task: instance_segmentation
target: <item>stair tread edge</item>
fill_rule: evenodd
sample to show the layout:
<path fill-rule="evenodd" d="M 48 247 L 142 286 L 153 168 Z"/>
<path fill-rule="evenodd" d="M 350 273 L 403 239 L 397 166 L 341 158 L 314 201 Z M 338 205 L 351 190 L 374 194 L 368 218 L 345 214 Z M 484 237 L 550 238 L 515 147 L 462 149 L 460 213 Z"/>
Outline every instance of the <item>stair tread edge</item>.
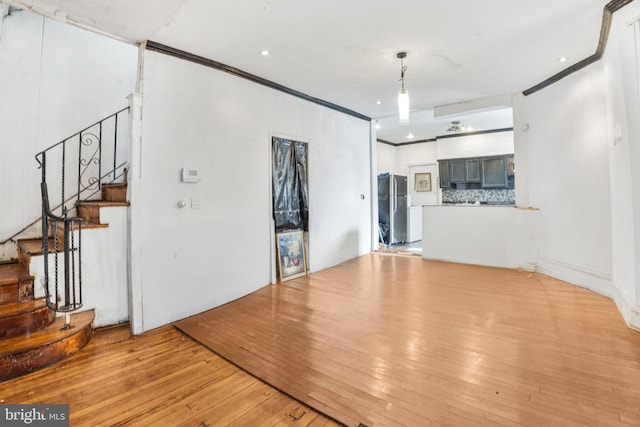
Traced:
<path fill-rule="evenodd" d="M 39 310 L 48 306 L 43 298 L 31 300 L 19 303 L 11 303 L 0 305 L 0 320 L 20 315 L 26 313 Z"/>
<path fill-rule="evenodd" d="M 78 207 L 123 207 L 130 206 L 130 202 L 126 201 L 127 202 L 110 201 L 100 200 L 92 201 L 91 200 L 87 201 L 79 202 Z"/>
<path fill-rule="evenodd" d="M 10 338 L 0 341 L 0 358 L 21 354 L 32 350 L 36 348 L 51 344 L 68 338 L 81 331 L 88 326 L 91 326 L 95 318 L 95 311 L 92 309 L 85 311 L 72 314 L 72 324 L 73 328 L 63 331 L 60 330 L 65 321 L 63 316 L 56 318 L 56 320 L 45 328 L 33 332 L 29 334 L 28 342 L 23 346 L 18 346 L 17 343 L 25 342 L 25 335 Z"/>

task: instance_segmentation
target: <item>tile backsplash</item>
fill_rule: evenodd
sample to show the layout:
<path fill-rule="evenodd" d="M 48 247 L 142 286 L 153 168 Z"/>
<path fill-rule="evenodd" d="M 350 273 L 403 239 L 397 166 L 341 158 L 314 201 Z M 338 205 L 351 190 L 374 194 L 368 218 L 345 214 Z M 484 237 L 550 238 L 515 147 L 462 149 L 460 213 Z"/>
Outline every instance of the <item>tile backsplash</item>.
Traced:
<path fill-rule="evenodd" d="M 482 203 L 506 205 L 515 204 L 515 190 L 511 189 L 442 189 L 442 203 L 464 203 L 466 202 L 473 203 L 477 201 Z"/>

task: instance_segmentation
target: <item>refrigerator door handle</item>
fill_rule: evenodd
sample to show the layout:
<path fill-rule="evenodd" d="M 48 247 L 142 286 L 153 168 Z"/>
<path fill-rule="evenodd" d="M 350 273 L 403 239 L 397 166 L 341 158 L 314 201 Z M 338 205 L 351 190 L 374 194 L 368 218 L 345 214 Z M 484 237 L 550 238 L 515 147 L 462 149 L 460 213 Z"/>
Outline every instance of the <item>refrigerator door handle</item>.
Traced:
<path fill-rule="evenodd" d="M 392 209 L 391 207 L 392 214 L 394 214 L 397 212 L 397 202 L 396 197 L 398 196 L 393 196 L 392 198 L 391 196 L 391 201 Z M 394 215 L 390 215 L 392 216 Z"/>

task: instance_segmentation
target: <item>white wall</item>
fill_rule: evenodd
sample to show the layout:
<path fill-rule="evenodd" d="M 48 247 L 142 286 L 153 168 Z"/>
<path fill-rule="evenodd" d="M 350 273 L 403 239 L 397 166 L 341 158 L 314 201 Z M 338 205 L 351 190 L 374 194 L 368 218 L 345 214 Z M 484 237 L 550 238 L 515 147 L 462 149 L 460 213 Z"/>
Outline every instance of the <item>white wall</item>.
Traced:
<path fill-rule="evenodd" d="M 401 174 L 397 168 L 396 155 L 397 149 L 393 146 L 388 144 L 377 142 L 376 146 L 377 148 L 377 174 L 386 173 L 397 174 Z"/>
<path fill-rule="evenodd" d="M 447 159 L 510 154 L 514 153 L 513 131 L 507 131 L 505 132 L 500 132 L 470 135 L 463 135 L 456 137 L 438 139 L 437 144 L 437 159 Z"/>
<path fill-rule="evenodd" d="M 640 188 L 640 170 L 637 166 L 640 161 L 640 148 L 637 143 L 640 138 L 640 123 L 637 119 L 640 115 L 640 71 L 637 66 L 640 55 L 640 24 L 636 21 L 640 15 L 640 4 L 632 3 L 617 12 L 614 16 L 607 50 L 604 60 L 604 74 L 607 97 L 606 137 L 609 153 L 612 230 L 612 279 L 615 291 L 614 298 L 628 322 L 640 329 L 640 281 L 638 269 L 640 261 L 640 199 L 637 195 Z M 635 21 L 634 25 L 627 24 Z"/>
<path fill-rule="evenodd" d="M 94 326 L 98 327 L 117 324 L 128 320 L 128 282 L 127 278 L 128 264 L 128 254 L 126 249 L 128 243 L 127 220 L 128 207 L 101 207 L 100 212 L 100 219 L 102 224 L 109 224 L 108 228 L 87 229 L 82 231 L 83 255 L 83 289 L 84 309 L 95 309 L 95 315 Z"/>
<path fill-rule="evenodd" d="M 368 252 L 371 247 L 370 123 L 218 71 L 147 50 L 144 54 L 144 77 L 141 146 L 134 149 L 130 179 L 132 204 L 131 209 L 132 294 L 141 301 L 133 301 L 133 332 L 141 332 L 231 301 L 270 283 L 272 275 L 272 236 L 270 162 L 271 135 L 285 136 L 309 143 L 309 195 L 310 199 L 309 266 L 314 272 Z M 180 169 L 185 166 L 198 168 L 203 180 L 197 184 L 184 184 L 178 180 Z M 202 209 L 177 208 L 176 202 L 196 197 L 202 201 Z"/>
<path fill-rule="evenodd" d="M 396 147 L 396 168 L 401 171 L 403 175 L 407 174 L 409 166 L 431 164 L 436 163 L 437 159 L 437 151 L 438 143 L 434 141 L 423 143 L 400 146 Z"/>
<path fill-rule="evenodd" d="M 603 76 L 603 62 L 598 62 L 527 98 L 527 111 L 530 127 L 528 133 L 530 180 L 530 204 L 541 210 L 540 253 L 539 270 L 585 286 L 604 290 L 610 285 L 612 256 L 611 235 L 611 214 L 608 151 L 606 125 L 606 100 Z"/>
<path fill-rule="evenodd" d="M 0 168 L 3 177 L 0 181 L 0 243 L 40 216 L 40 175 L 34 155 L 64 138 L 126 106 L 126 98 L 135 88 L 137 68 L 137 51 L 135 47 L 24 11 L 15 11 L 4 19 L 2 37 L 0 41 L 0 79 L 2 86 L 0 93 Z M 0 259 L 15 256 L 15 253 L 5 253 L 0 247 Z"/>

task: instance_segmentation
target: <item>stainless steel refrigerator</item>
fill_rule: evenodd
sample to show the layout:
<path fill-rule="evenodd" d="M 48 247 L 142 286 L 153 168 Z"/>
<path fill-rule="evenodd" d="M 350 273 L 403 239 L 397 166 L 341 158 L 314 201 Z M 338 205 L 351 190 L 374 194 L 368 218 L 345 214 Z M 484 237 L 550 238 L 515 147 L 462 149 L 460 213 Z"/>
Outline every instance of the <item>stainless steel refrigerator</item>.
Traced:
<path fill-rule="evenodd" d="M 387 244 L 393 244 L 402 243 L 407 241 L 407 176 L 388 174 L 382 174 L 378 176 L 378 208 L 380 240 Z"/>

